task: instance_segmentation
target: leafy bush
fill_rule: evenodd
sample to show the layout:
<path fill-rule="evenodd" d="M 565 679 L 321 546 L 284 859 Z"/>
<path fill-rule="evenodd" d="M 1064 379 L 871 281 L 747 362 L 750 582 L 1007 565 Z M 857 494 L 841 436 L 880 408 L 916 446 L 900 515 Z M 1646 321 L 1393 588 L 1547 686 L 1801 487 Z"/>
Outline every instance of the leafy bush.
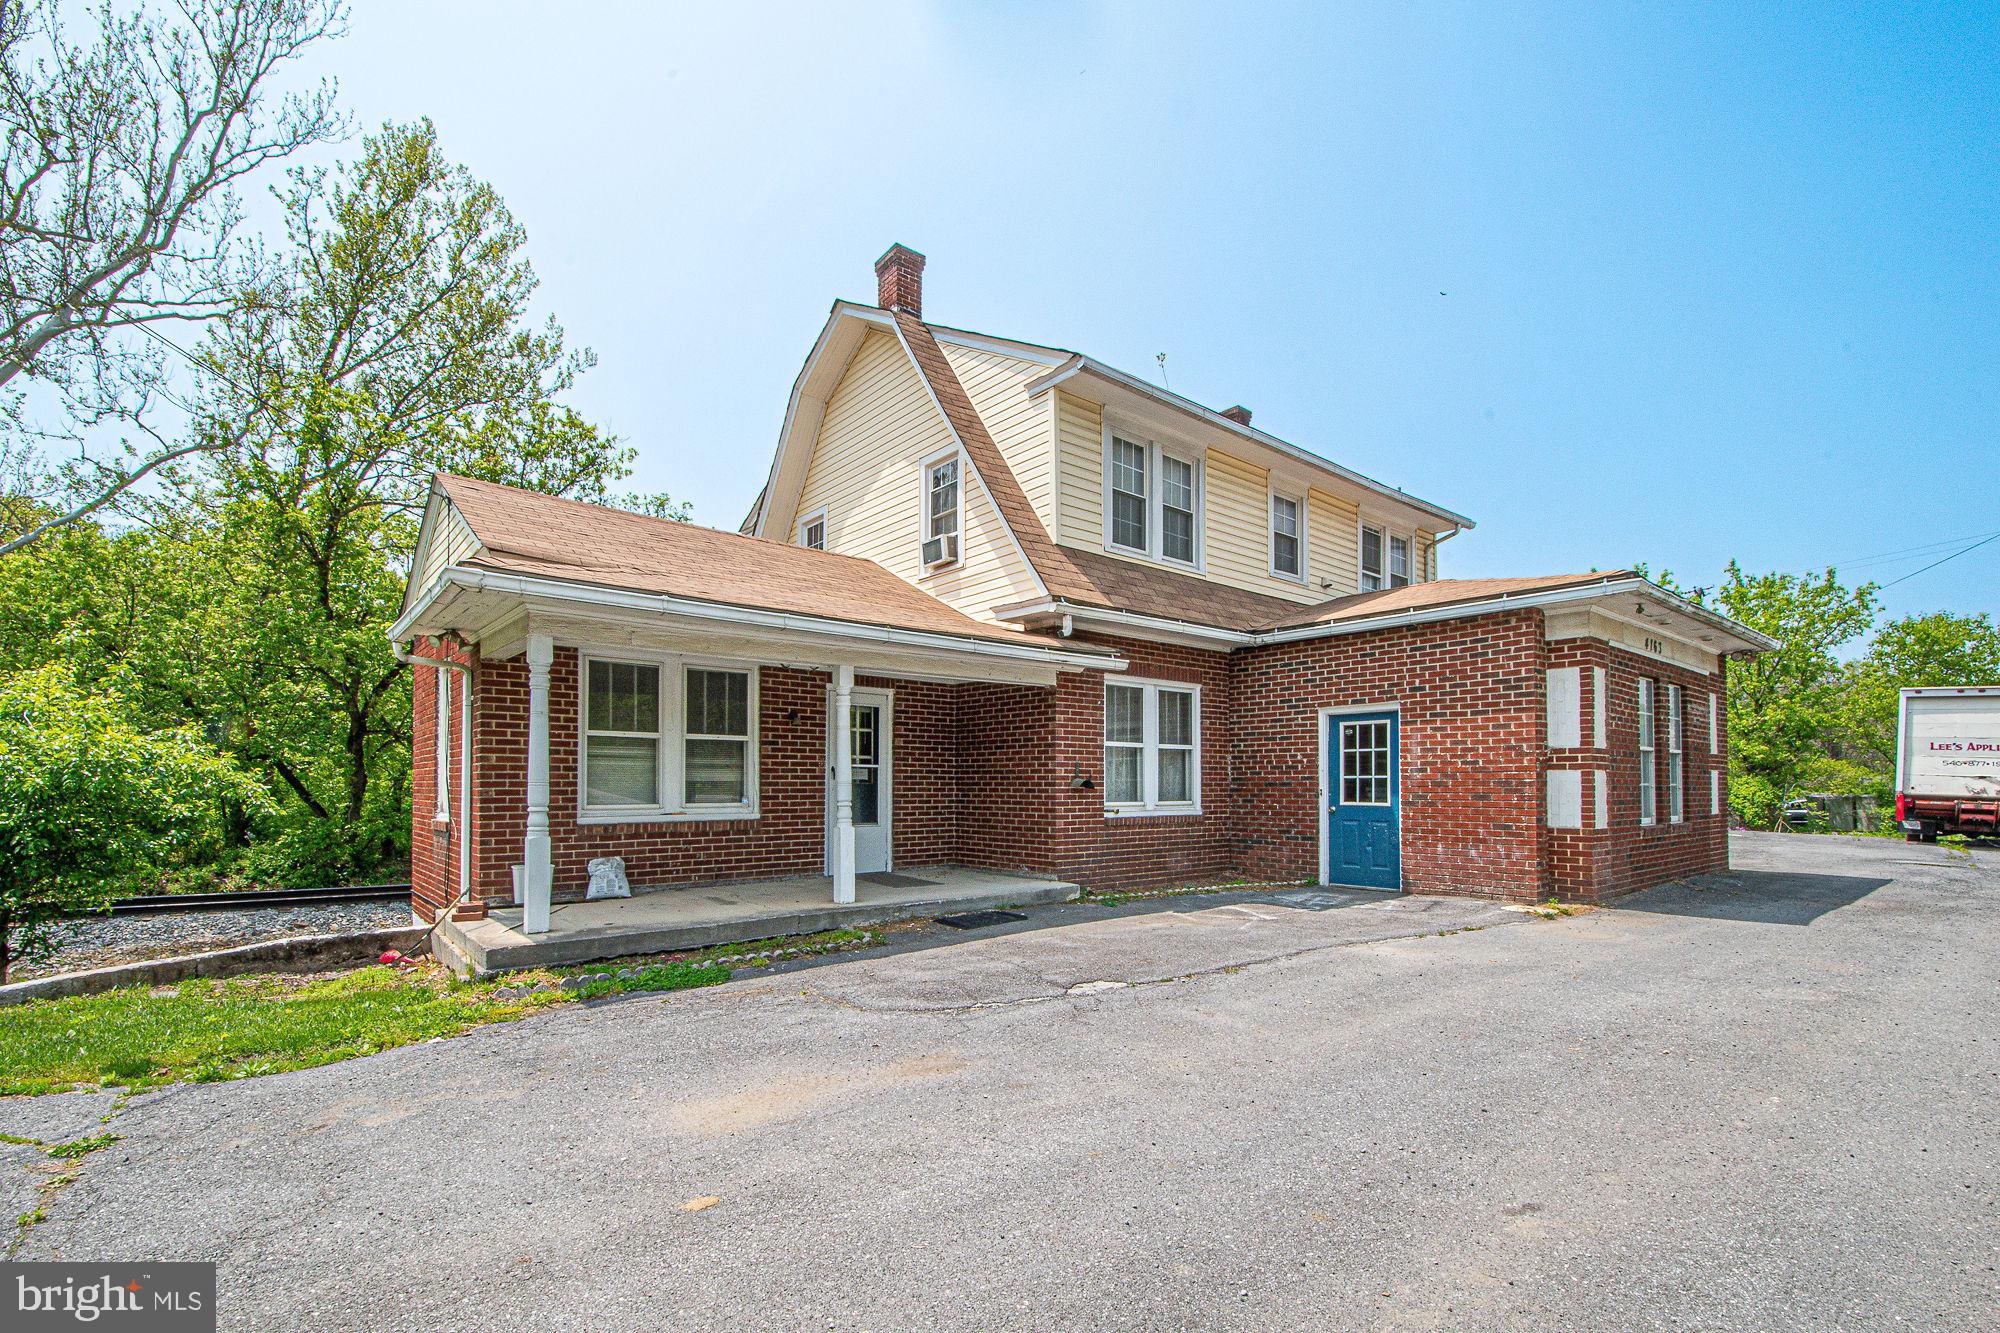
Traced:
<path fill-rule="evenodd" d="M 264 801 L 259 788 L 190 729 L 142 732 L 112 694 L 80 694 L 61 667 L 49 666 L 0 679 L 0 981 L 11 958 L 39 956 L 54 944 L 54 928 L 66 913 L 105 909 L 118 891 L 169 864 L 216 851 L 224 801 L 255 807 Z"/>

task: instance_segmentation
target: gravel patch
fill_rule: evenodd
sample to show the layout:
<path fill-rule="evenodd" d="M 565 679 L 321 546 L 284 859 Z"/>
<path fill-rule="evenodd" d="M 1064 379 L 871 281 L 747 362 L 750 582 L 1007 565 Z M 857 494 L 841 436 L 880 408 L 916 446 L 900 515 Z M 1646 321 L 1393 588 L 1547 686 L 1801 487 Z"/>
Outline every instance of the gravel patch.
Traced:
<path fill-rule="evenodd" d="M 89 918 L 69 923 L 56 953 L 10 970 L 9 980 L 21 981 L 45 975 L 178 955 L 289 936 L 354 932 L 409 924 L 412 916 L 407 900 L 379 900 L 364 902 L 308 905 L 231 911 L 206 911 Z"/>

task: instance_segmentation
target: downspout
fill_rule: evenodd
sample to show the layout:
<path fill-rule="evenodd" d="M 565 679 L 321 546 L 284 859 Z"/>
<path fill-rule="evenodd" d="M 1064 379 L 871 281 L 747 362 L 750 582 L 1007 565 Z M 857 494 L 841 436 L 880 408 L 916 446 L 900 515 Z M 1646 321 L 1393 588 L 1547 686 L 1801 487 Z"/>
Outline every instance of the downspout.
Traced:
<path fill-rule="evenodd" d="M 460 722 L 460 746 L 459 819 L 454 842 L 459 871 L 459 888 L 457 896 L 436 918 L 426 938 L 427 946 L 431 936 L 469 897 L 471 886 L 469 852 L 471 730 L 470 704 L 475 676 L 471 666 L 445 658 L 434 658 L 415 655 L 399 643 L 392 643 L 392 649 L 398 661 L 410 666 L 425 666 L 450 670 L 461 675 L 464 687 L 461 693 Z"/>

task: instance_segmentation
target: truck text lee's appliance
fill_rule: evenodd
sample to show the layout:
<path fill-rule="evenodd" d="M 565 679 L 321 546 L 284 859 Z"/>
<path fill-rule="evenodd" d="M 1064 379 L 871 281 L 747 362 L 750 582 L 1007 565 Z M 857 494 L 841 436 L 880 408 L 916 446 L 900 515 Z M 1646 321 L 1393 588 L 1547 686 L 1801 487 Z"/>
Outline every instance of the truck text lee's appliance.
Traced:
<path fill-rule="evenodd" d="M 1909 840 L 1933 841 L 1941 832 L 1990 837 L 2000 833 L 2000 685 L 1987 686 L 1906 688 L 1901 691 L 1896 766 L 1896 818 Z"/>

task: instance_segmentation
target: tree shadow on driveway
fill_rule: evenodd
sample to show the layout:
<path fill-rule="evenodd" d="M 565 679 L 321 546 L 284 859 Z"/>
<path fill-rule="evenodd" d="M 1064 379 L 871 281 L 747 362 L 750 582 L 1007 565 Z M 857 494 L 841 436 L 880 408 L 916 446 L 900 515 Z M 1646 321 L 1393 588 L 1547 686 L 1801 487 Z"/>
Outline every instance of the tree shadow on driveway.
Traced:
<path fill-rule="evenodd" d="M 1885 877 L 1782 871 L 1735 871 L 1695 877 L 1659 886 L 1609 904 L 1615 910 L 1796 926 L 1808 925 L 1825 914 L 1850 905 L 1894 881 Z"/>

